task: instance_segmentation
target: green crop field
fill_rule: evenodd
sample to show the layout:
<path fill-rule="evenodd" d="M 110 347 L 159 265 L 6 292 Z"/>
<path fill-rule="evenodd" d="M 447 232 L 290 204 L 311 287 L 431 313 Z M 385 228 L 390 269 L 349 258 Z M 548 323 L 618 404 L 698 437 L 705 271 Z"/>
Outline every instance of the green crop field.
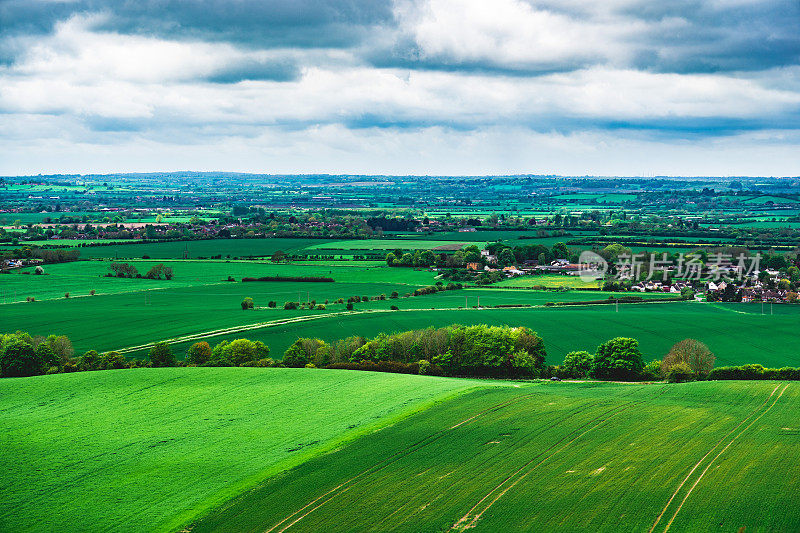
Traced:
<path fill-rule="evenodd" d="M 544 336 L 551 364 L 559 364 L 567 352 L 580 349 L 592 351 L 598 344 L 616 335 L 639 338 L 647 360 L 662 357 L 672 344 L 685 338 L 696 338 L 709 345 L 721 364 L 759 363 L 770 366 L 800 365 L 800 357 L 793 348 L 798 308 L 787 305 L 768 306 L 763 316 L 760 304 L 707 304 L 674 302 L 655 304 L 607 305 L 544 309 L 545 303 L 601 300 L 620 295 L 595 291 L 541 291 L 510 287 L 526 282 L 554 286 L 579 279 L 560 275 L 516 278 L 485 289 L 467 289 L 414 297 L 355 303 L 355 312 L 347 314 L 344 305 L 332 303 L 339 298 L 412 293 L 415 288 L 433 284 L 435 272 L 405 268 L 389 268 L 381 263 L 356 261 L 292 264 L 245 261 L 164 261 L 176 272 L 173 280 L 122 279 L 105 277 L 110 261 L 85 261 L 45 266 L 46 275 L 13 273 L 0 276 L 2 322 L 6 331 L 25 330 L 35 335 L 64 334 L 71 337 L 78 355 L 90 349 L 103 351 L 147 345 L 160 340 L 179 339 L 174 347 L 180 358 L 197 336 L 208 336 L 209 343 L 243 336 L 264 341 L 277 359 L 298 336 L 319 337 L 329 342 L 352 335 L 374 336 L 379 333 L 455 323 L 527 325 Z M 332 276 L 334 283 L 286 282 L 240 282 L 242 276 Z M 329 301 L 325 311 L 284 311 L 284 301 Z M 252 297 L 259 309 L 243 312 L 239 305 L 244 297 Z M 148 347 L 126 352 L 128 358 L 146 358 Z M 136 261 L 132 262 L 143 273 L 158 261 Z M 473 309 L 477 306 L 535 306 L 526 308 Z M 642 294 L 645 299 L 660 299 L 670 295 Z M 279 309 L 266 309 L 268 301 L 276 301 Z M 399 306 L 400 311 L 388 313 L 391 305 Z M 282 321 L 311 318 L 302 322 L 282 323 Z M 24 302 L 27 296 L 35 297 L 37 302 Z M 229 275 L 238 281 L 233 283 L 224 281 Z M 753 331 L 769 332 L 754 336 Z"/>
<path fill-rule="evenodd" d="M 531 287 L 535 286 L 556 287 L 566 287 L 581 288 L 583 287 L 596 288 L 603 282 L 593 281 L 583 281 L 580 276 L 576 276 L 555 274 L 545 274 L 547 275 L 525 276 L 520 276 L 503 280 L 496 285 L 502 287 Z"/>
<path fill-rule="evenodd" d="M 798 201 L 794 199 L 789 199 L 781 197 L 765 195 L 744 200 L 744 203 L 751 204 L 766 204 L 770 202 L 777 204 L 786 204 L 797 203 Z"/>
<path fill-rule="evenodd" d="M 215 239 L 191 241 L 163 242 L 148 242 L 103 246 L 87 247 L 81 248 L 81 258 L 141 258 L 144 254 L 155 259 L 184 258 L 184 251 L 188 249 L 190 258 L 205 257 L 222 254 L 223 257 L 252 256 L 268 256 L 279 250 L 289 253 L 295 253 L 310 246 L 334 241 L 327 241 L 323 239 L 307 239 L 272 238 L 268 239 Z"/>
<path fill-rule="evenodd" d="M 800 366 L 800 355 L 795 348 L 796 328 L 799 310 L 793 306 L 775 306 L 774 314 L 760 315 L 760 304 L 713 304 L 686 302 L 620 304 L 618 312 L 614 305 L 604 305 L 550 308 L 543 307 L 484 309 L 422 308 L 428 296 L 397 300 L 400 311 L 369 312 L 370 305 L 377 307 L 388 303 L 356 304 L 356 312 L 352 313 L 299 312 L 273 311 L 240 313 L 267 321 L 317 314 L 313 319 L 302 323 L 256 325 L 253 318 L 250 328 L 206 338 L 211 343 L 243 337 L 262 341 L 270 347 L 272 356 L 278 358 L 299 337 L 318 337 L 328 342 L 354 335 L 370 337 L 378 334 L 430 327 L 439 327 L 454 323 L 526 326 L 536 331 L 543 337 L 548 354 L 548 364 L 560 364 L 565 354 L 575 350 L 586 350 L 593 354 L 599 344 L 618 335 L 638 338 L 646 361 L 662 358 L 674 343 L 687 338 L 697 339 L 707 344 L 717 357 L 717 366 L 757 363 L 772 367 Z M 102 335 L 92 334 L 90 341 L 103 344 L 107 349 L 128 347 L 174 337 L 177 331 L 195 332 L 204 331 L 187 320 L 180 328 L 163 324 L 166 314 L 160 314 L 160 319 L 144 322 L 154 329 L 152 335 L 120 332 L 117 346 L 109 346 Z M 182 355 L 195 339 L 174 343 L 175 352 Z M 145 358 L 148 352 L 146 348 L 125 354 L 129 357 Z M 471 291 L 455 291 L 454 303 Z M 490 295 L 481 298 L 481 305 L 491 304 Z M 230 323 L 219 320 L 217 327 L 230 327 Z M 769 331 L 769 335 L 753 335 L 754 331 Z M 236 313 L 231 310 L 230 319 L 235 319 Z M 470 305 L 478 302 L 472 295 Z M 405 304 L 412 308 L 403 311 Z"/>
<path fill-rule="evenodd" d="M 795 414 L 800 405 L 800 387 L 790 382 L 701 382 L 685 384 L 533 383 L 468 380 L 349 371 L 300 369 L 180 368 L 93 372 L 0 380 L 0 465 L 5 473 L 0 483 L 0 529 L 11 531 L 71 531 L 80 530 L 175 531 L 189 524 L 190 531 L 435 531 L 439 530 L 666 531 L 728 530 L 793 531 L 800 527 L 800 515 L 794 512 L 800 479 L 791 475 L 800 444 Z"/>
<path fill-rule="evenodd" d="M 278 369 L 200 368 L 196 369 L 148 369 L 95 372 L 0 380 L 0 466 L 4 472 L 0 484 L 0 530 L 5 531 L 169 531 L 262 479 L 392 422 L 445 397 L 488 382 L 362 372 Z"/>
<path fill-rule="evenodd" d="M 440 247 L 461 247 L 474 244 L 480 247 L 485 246 L 485 241 L 472 241 L 471 239 L 435 240 L 419 239 L 418 237 L 406 239 L 353 240 L 331 241 L 325 241 L 315 244 L 308 245 L 305 249 L 310 253 L 323 253 L 327 250 L 370 251 L 389 251 L 398 248 L 407 250 L 426 249 L 434 249 Z"/>
<path fill-rule="evenodd" d="M 111 261 L 86 261 L 49 265 L 44 266 L 45 275 L 33 275 L 34 269 L 28 268 L 3 275 L 0 279 L 0 288 L 5 302 L 24 302 L 29 295 L 39 300 L 62 298 L 67 291 L 72 297 L 85 296 L 93 289 L 97 295 L 160 289 L 171 289 L 224 283 L 227 287 L 232 285 L 225 281 L 229 276 L 238 281 L 245 277 L 294 276 L 332 277 L 336 282 L 366 284 L 375 283 L 375 287 L 364 288 L 367 292 L 352 293 L 338 285 L 314 285 L 315 298 L 322 301 L 326 298 L 366 294 L 373 296 L 385 291 L 390 285 L 410 285 L 412 290 L 416 287 L 433 283 L 435 273 L 407 268 L 387 268 L 384 263 L 364 262 L 311 262 L 290 265 L 265 262 L 217 260 L 213 261 L 177 260 L 135 260 L 131 262 L 142 275 L 155 265 L 162 263 L 173 268 L 174 276 L 172 280 L 126 279 L 104 277 L 110 270 Z M 250 289 L 263 294 L 266 287 L 270 293 L 276 288 L 289 286 L 272 283 L 266 286 L 262 283 L 239 286 L 245 294 Z"/>
<path fill-rule="evenodd" d="M 24 241 L 17 245 L 8 245 L 13 248 L 28 246 L 37 246 L 54 245 L 60 247 L 67 247 L 74 248 L 89 244 L 106 243 L 118 243 L 123 244 L 130 243 L 130 240 L 94 239 L 54 239 L 50 240 L 38 240 Z"/>
<path fill-rule="evenodd" d="M 676 385 L 545 384 L 514 389 L 480 390 L 440 405 L 327 456 L 311 460 L 284 475 L 272 478 L 193 524 L 192 533 L 211 531 L 465 531 L 669 531 L 796 531 L 800 526 L 800 515 L 795 511 L 800 478 L 790 475 L 800 446 L 795 411 L 800 405 L 800 386 L 780 383 L 711 383 Z"/>
<path fill-rule="evenodd" d="M 795 413 L 800 405 L 800 386 L 774 382 L 705 382 L 685 384 L 505 383 L 341 371 L 274 369 L 141 369 L 1 381 L 3 498 L 0 526 L 7 530 L 44 530 L 109 529 L 131 531 L 175 530 L 191 522 L 190 531 L 434 531 L 438 530 L 671 531 L 709 530 L 723 524 L 734 530 L 794 531 L 800 526 L 800 515 L 792 512 L 800 479 L 790 475 L 800 444 Z M 780 489 L 767 483 L 780 478 Z"/>

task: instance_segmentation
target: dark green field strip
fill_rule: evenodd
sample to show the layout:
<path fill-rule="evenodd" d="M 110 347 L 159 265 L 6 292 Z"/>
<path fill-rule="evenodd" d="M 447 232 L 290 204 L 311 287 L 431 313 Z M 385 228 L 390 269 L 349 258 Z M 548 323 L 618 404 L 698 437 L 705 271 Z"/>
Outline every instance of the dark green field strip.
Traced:
<path fill-rule="evenodd" d="M 191 531 L 431 531 L 475 528 L 479 531 L 590 531 L 646 531 L 652 525 L 677 486 L 698 461 L 726 450 L 705 476 L 699 480 L 671 527 L 671 531 L 707 530 L 719 522 L 756 530 L 796 530 L 800 523 L 800 513 L 784 511 L 796 507 L 796 479 L 783 484 L 780 490 L 771 486 L 773 478 L 781 483 L 781 470 L 790 460 L 771 462 L 757 442 L 779 431 L 798 401 L 791 388 L 768 410 L 780 391 L 770 398 L 776 383 L 699 383 L 682 386 L 595 385 L 547 384 L 530 391 L 518 390 L 478 391 L 439 406 L 268 481 L 196 523 Z M 800 452 L 800 441 L 785 434 L 780 452 L 795 460 Z M 751 516 L 735 502 L 761 506 L 761 512 Z M 483 411 L 487 405 L 498 405 L 498 409 Z M 462 417 L 470 422 L 454 427 Z M 738 484 L 749 477 L 750 485 Z"/>
<path fill-rule="evenodd" d="M 240 304 L 244 297 L 252 297 L 258 306 L 266 306 L 270 300 L 278 301 L 282 308 L 284 301 L 297 301 L 298 297 L 323 300 L 358 294 L 370 294 L 408 288 L 403 285 L 368 283 L 276 283 L 227 283 L 199 286 L 64 299 L 0 306 L 0 315 L 3 331 L 25 330 L 35 335 L 64 334 L 70 336 L 78 355 L 90 349 L 102 351 L 143 344 L 184 335 L 272 320 L 312 315 L 323 311 L 285 311 L 281 309 L 242 312 Z M 336 310 L 344 310 L 344 305 L 339 305 Z"/>
<path fill-rule="evenodd" d="M 302 250 L 309 246 L 333 241 L 323 239 L 291 238 L 273 238 L 269 239 L 218 239 L 191 241 L 135 243 L 81 248 L 81 258 L 141 258 L 143 254 L 155 259 L 184 258 L 184 250 L 188 249 L 190 257 L 196 258 L 200 256 L 207 257 L 220 254 L 233 257 L 238 256 L 267 256 L 279 250 L 289 253 L 294 253 Z"/>
<path fill-rule="evenodd" d="M 248 261 L 218 261 L 174 260 L 163 262 L 173 269 L 174 277 L 170 280 L 128 279 L 104 277 L 110 270 L 111 261 L 83 261 L 45 266 L 45 275 L 32 275 L 32 268 L 0 276 L 0 291 L 3 303 L 24 302 L 29 295 L 40 301 L 48 299 L 62 299 L 67 291 L 73 297 L 88 296 L 91 290 L 95 290 L 97 295 L 121 293 L 155 289 L 172 289 L 221 283 L 231 277 L 238 281 L 245 277 L 296 276 L 333 277 L 337 283 L 375 284 L 375 287 L 364 287 L 365 292 L 359 295 L 376 296 L 392 285 L 391 289 L 409 293 L 419 286 L 433 284 L 434 273 L 409 269 L 391 269 L 385 266 L 370 264 L 312 264 L 290 265 Z M 330 298 L 333 294 L 337 298 L 350 296 L 346 289 L 337 285 L 325 288 L 319 286 L 311 297 Z M 136 260 L 130 262 L 142 274 L 161 262 Z M 235 283 L 225 282 L 229 286 L 241 287 L 243 291 L 260 289 Z M 282 286 L 270 286 L 269 291 L 278 289 Z M 298 296 L 296 290 L 292 299 L 297 300 Z M 291 296 L 292 291 L 287 291 L 286 296 Z"/>
<path fill-rule="evenodd" d="M 253 330 L 232 335 L 213 337 L 216 341 L 241 337 L 264 341 L 271 348 L 273 356 L 280 357 L 284 350 L 299 337 L 318 337 L 328 342 L 354 335 L 371 337 L 383 332 L 388 333 L 433 326 L 438 327 L 454 323 L 523 326 L 529 327 L 543 336 L 548 355 L 548 364 L 559 364 L 566 353 L 575 350 L 587 350 L 592 354 L 600 343 L 616 336 L 634 337 L 639 340 L 646 361 L 662 358 L 674 343 L 687 338 L 696 338 L 707 344 L 717 356 L 717 366 L 752 363 L 759 363 L 769 367 L 800 366 L 800 353 L 796 349 L 796 332 L 800 307 L 782 306 L 780 314 L 759 315 L 760 306 L 727 304 L 720 306 L 691 302 L 669 302 L 671 303 L 619 305 L 619 312 L 613 305 L 555 308 L 512 308 L 469 310 L 447 309 L 432 310 L 424 308 L 415 311 L 331 317 L 300 324 Z M 400 306 L 409 301 L 424 302 L 428 295 L 398 302 Z M 184 352 L 190 344 L 176 345 L 176 350 Z M 268 317 L 282 318 L 290 315 L 281 312 Z M 131 353 L 130 357 L 143 357 L 146 353 Z M 156 334 L 144 340 L 152 343 Z M 370 308 L 356 304 L 357 309 Z"/>
<path fill-rule="evenodd" d="M 261 480 L 358 435 L 367 433 L 453 394 L 477 386 L 493 386 L 490 382 L 360 372 L 276 369 L 150 369 L 96 372 L 0 380 L 0 514 L 0 531 L 138 531 L 171 530 Z"/>

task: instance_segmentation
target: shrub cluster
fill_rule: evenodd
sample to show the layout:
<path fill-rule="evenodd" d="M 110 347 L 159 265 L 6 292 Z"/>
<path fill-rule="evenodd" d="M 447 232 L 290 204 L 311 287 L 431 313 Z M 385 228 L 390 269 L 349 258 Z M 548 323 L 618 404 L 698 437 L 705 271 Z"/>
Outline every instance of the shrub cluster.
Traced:
<path fill-rule="evenodd" d="M 163 274 L 165 280 L 171 280 L 173 276 L 173 269 L 160 263 L 154 266 L 146 273 L 144 277 L 148 279 L 155 279 L 160 280 Z"/>
<path fill-rule="evenodd" d="M 68 337 L 52 335 L 46 337 L 34 337 L 25 332 L 19 331 L 8 334 L 0 334 L 0 377 L 24 377 L 61 371 L 68 362 L 73 354 L 72 345 Z M 52 372 L 51 368 L 56 368 Z"/>
<path fill-rule="evenodd" d="M 791 367 L 775 368 L 766 368 L 758 364 L 747 364 L 749 365 L 719 367 L 712 370 L 708 376 L 708 380 L 800 380 L 800 368 Z"/>
<path fill-rule="evenodd" d="M 660 362 L 645 366 L 637 339 L 617 337 L 598 346 L 595 355 L 585 351 L 574 351 L 567 354 L 562 365 L 549 368 L 550 373 L 555 376 L 563 378 L 594 378 L 604 380 L 630 381 L 660 379 L 652 370 L 660 368 Z"/>
<path fill-rule="evenodd" d="M 270 352 L 269 348 L 261 341 L 252 341 L 248 339 L 238 339 L 231 341 L 223 340 L 212 349 L 208 343 L 204 341 L 194 343 L 187 351 L 187 363 L 199 366 L 232 367 L 230 366 L 274 366 L 268 357 Z M 262 360 L 262 364 L 255 364 Z"/>
<path fill-rule="evenodd" d="M 435 285 L 419 288 L 412 292 L 413 296 L 418 296 L 430 294 L 434 294 L 441 291 L 448 290 L 457 290 L 462 288 L 462 283 L 455 283 L 451 282 L 444 286 L 443 282 L 437 282 Z"/>

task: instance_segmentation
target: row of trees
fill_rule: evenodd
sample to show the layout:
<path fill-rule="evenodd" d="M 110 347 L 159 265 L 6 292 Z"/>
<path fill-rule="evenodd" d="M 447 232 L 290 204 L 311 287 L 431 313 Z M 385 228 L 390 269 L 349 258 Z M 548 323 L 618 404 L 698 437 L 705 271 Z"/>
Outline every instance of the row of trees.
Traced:
<path fill-rule="evenodd" d="M 61 335 L 51 335 L 47 337 L 33 336 L 25 332 L 18 331 L 14 333 L 0 335 L 0 377 L 26 377 L 36 375 L 83 371 L 128 368 L 132 366 L 138 366 L 142 363 L 138 361 L 127 362 L 121 354 L 114 352 L 100 354 L 94 350 L 90 350 L 80 357 L 73 358 L 73 348 L 69 337 Z"/>
<path fill-rule="evenodd" d="M 72 344 L 66 336 L 51 335 L 47 337 L 34 337 L 25 332 L 19 331 L 0 335 L 0 377 L 24 377 L 43 374 L 53 367 L 62 367 L 73 354 Z"/>
<path fill-rule="evenodd" d="M 714 368 L 715 356 L 704 343 L 693 339 L 685 339 L 675 344 L 661 361 L 656 360 L 645 365 L 637 339 L 618 337 L 599 345 L 594 355 L 584 351 L 575 351 L 567 354 L 562 365 L 554 368 L 554 373 L 562 377 L 633 381 L 638 380 L 657 380 L 666 379 L 671 382 L 681 382 L 707 379 Z"/>
<path fill-rule="evenodd" d="M 379 334 L 376 338 L 351 337 L 329 344 L 320 339 L 300 338 L 284 353 L 284 365 L 292 367 L 300 367 L 308 365 L 325 366 L 341 363 L 367 363 L 390 362 L 419 365 L 419 373 L 430 373 L 455 376 L 530 377 L 539 376 L 544 368 L 545 350 L 542 338 L 528 328 L 519 327 L 478 325 L 472 326 L 452 325 L 441 328 L 430 328 L 393 334 Z"/>
<path fill-rule="evenodd" d="M 129 278 L 163 279 L 169 280 L 173 278 L 173 268 L 160 263 L 150 268 L 147 273 L 143 276 L 139 273 L 137 268 L 133 265 L 129 263 L 124 263 L 112 262 L 109 267 L 111 272 L 107 275 L 108 277 Z"/>

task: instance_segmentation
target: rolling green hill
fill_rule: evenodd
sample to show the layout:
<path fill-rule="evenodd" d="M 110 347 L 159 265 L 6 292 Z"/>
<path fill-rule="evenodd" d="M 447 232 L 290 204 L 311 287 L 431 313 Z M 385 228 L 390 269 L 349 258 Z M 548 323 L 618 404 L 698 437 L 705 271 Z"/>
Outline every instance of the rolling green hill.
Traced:
<path fill-rule="evenodd" d="M 703 382 L 682 385 L 550 384 L 514 389 L 481 390 L 442 404 L 374 435 L 369 435 L 332 454 L 312 460 L 283 475 L 271 479 L 221 507 L 192 526 L 191 532 L 234 531 L 461 531 L 659 531 L 795 531 L 800 529 L 800 513 L 796 512 L 800 478 L 791 475 L 800 446 L 795 412 L 800 405 L 798 385 L 772 382 Z"/>
<path fill-rule="evenodd" d="M 398 420 L 443 399 L 475 386 L 488 386 L 490 382 L 362 372 L 310 370 L 225 368 L 177 368 L 92 372 L 0 380 L 0 531 L 139 531 L 172 530 L 265 477 L 299 464 L 315 455 Z"/>

